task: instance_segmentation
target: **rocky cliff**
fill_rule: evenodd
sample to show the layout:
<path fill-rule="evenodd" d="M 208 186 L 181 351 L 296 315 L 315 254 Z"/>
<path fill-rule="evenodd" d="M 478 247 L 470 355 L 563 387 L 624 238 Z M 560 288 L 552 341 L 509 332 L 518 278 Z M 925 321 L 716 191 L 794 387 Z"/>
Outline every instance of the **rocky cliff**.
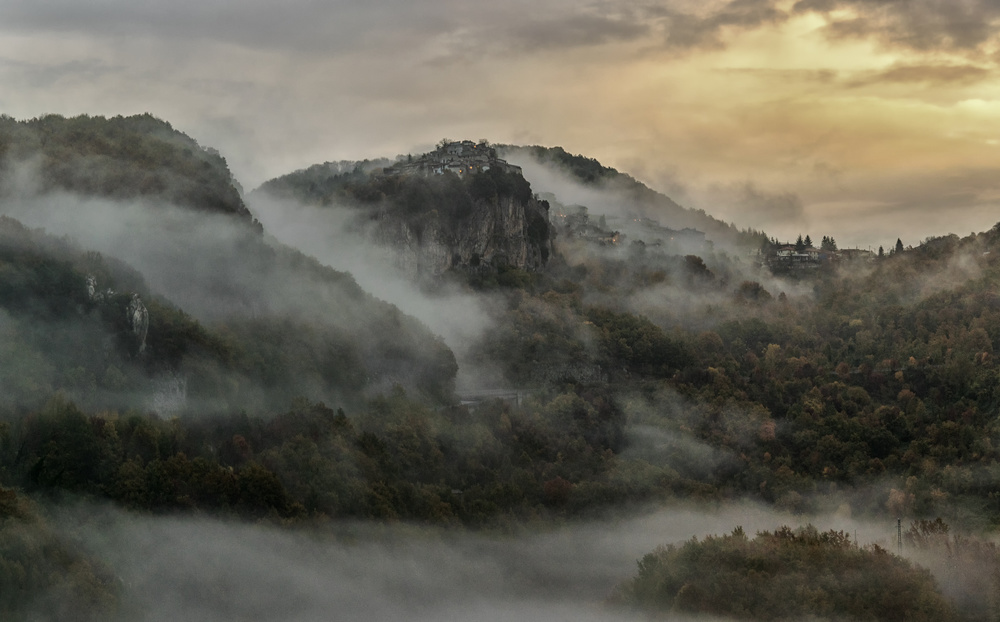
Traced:
<path fill-rule="evenodd" d="M 413 274 L 436 275 L 449 270 L 488 271 L 509 267 L 532 271 L 543 268 L 552 251 L 547 202 L 538 200 L 518 168 L 495 157 L 492 149 L 466 141 L 462 143 L 448 143 L 434 152 L 377 171 L 358 166 L 344 173 L 313 167 L 269 181 L 256 191 L 277 199 L 289 199 L 324 207 L 347 207 L 367 214 L 373 223 L 373 240 L 397 251 L 399 265 Z M 468 145 L 467 153 L 458 149 Z"/>
<path fill-rule="evenodd" d="M 548 225 L 548 204 L 533 198 L 523 202 L 511 196 L 475 201 L 469 215 L 459 221 L 450 221 L 437 215 L 418 223 L 401 218 L 386 209 L 378 213 L 375 234 L 377 242 L 392 247 L 398 254 L 398 263 L 400 267 L 415 274 L 426 275 L 438 275 L 450 270 L 486 271 L 508 266 L 530 271 L 540 270 L 548 260 L 551 250 L 551 243 Z"/>

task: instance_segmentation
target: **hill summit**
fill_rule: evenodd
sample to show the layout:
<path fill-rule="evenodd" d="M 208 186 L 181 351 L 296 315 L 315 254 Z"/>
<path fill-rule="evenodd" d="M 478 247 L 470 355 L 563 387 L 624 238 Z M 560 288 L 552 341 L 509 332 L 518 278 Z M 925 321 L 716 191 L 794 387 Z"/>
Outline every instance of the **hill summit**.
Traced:
<path fill-rule="evenodd" d="M 446 139 L 441 141 L 436 149 L 414 160 L 412 157 L 383 169 L 384 174 L 391 175 L 417 174 L 422 176 L 439 175 L 449 172 L 461 177 L 471 174 L 487 172 L 496 169 L 509 173 L 522 174 L 521 167 L 510 164 L 497 156 L 497 151 L 486 141 L 474 142 L 470 140 L 450 141 Z"/>
<path fill-rule="evenodd" d="M 512 268 L 531 271 L 543 268 L 551 253 L 551 238 L 547 202 L 538 200 L 519 168 L 499 158 L 488 142 L 442 141 L 436 150 L 416 157 L 408 156 L 387 167 L 358 164 L 349 170 L 337 163 L 318 165 L 266 182 L 255 192 L 279 199 L 291 199 L 307 204 L 360 210 L 371 223 L 370 233 L 375 241 L 396 250 L 400 266 L 423 275 L 435 275 L 451 270 L 490 272 Z"/>

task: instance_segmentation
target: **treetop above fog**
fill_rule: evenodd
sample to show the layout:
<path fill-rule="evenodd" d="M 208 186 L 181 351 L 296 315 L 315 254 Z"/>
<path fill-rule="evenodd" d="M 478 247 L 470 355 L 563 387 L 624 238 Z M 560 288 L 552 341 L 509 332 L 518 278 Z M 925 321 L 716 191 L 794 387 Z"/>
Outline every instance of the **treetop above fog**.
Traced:
<path fill-rule="evenodd" d="M 126 117 L 118 116 L 110 118 L 84 115 L 68 118 L 57 115 L 48 115 L 20 122 L 8 116 L 0 116 L 0 192 L 23 191 L 12 186 L 23 182 L 23 175 L 12 175 L 19 167 L 29 172 L 31 190 L 40 192 L 65 191 L 82 195 L 119 200 L 146 199 L 166 201 L 178 205 L 211 212 L 231 214 L 249 222 L 252 218 L 241 197 L 239 185 L 233 177 L 224 158 L 214 149 L 204 147 L 166 122 L 147 114 Z"/>

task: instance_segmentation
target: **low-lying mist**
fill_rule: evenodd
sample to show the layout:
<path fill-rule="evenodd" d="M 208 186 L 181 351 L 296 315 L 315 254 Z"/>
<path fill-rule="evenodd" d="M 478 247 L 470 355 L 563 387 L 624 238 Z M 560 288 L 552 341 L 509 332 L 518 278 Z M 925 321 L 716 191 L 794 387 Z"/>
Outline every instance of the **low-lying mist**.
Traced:
<path fill-rule="evenodd" d="M 700 210 L 686 209 L 669 198 L 648 188 L 625 174 L 611 174 L 606 177 L 600 177 L 597 163 L 592 161 L 588 165 L 590 175 L 597 174 L 598 178 L 586 184 L 564 166 L 550 159 L 541 159 L 529 148 L 514 148 L 504 149 L 503 155 L 512 163 L 521 167 L 524 175 L 536 193 L 552 193 L 562 204 L 587 206 L 593 213 L 629 220 L 638 217 L 657 220 L 660 225 L 677 230 L 692 228 L 704 232 L 720 249 L 735 250 L 739 243 L 739 231 L 734 227 Z"/>
<path fill-rule="evenodd" d="M 219 390 L 236 387 L 245 394 L 242 404 L 261 403 L 260 381 L 270 378 L 276 386 L 274 404 L 284 403 L 294 395 L 337 403 L 344 393 L 388 391 L 394 384 L 445 393 L 454 373 L 452 354 L 423 324 L 364 291 L 348 273 L 330 268 L 300 252 L 262 235 L 246 220 L 150 200 L 112 201 L 56 192 L 38 195 L 26 181 L 21 191 L 8 194 L 0 204 L 0 213 L 53 236 L 66 236 L 80 252 L 93 251 L 128 264 L 142 275 L 140 279 L 153 295 L 161 297 L 228 338 L 249 346 L 241 363 L 255 381 L 240 377 L 212 379 Z M 100 292 L 110 285 L 97 280 L 96 287 Z M 205 373 L 188 369 L 198 379 Z"/>
<path fill-rule="evenodd" d="M 306 205 L 290 199 L 279 199 L 262 192 L 255 192 L 247 198 L 250 208 L 264 226 L 266 232 L 283 244 L 301 251 L 338 270 L 349 272 L 365 291 L 396 306 L 405 313 L 418 319 L 443 340 L 455 353 L 459 361 L 459 385 L 476 385 L 487 381 L 472 373 L 466 354 L 470 348 L 491 326 L 487 309 L 492 303 L 490 296 L 460 290 L 440 280 L 430 289 L 421 286 L 422 277 L 401 263 L 400 252 L 373 242 L 372 227 L 366 211 L 333 205 L 321 207 Z"/>
<path fill-rule="evenodd" d="M 291 531 L 205 519 L 137 517 L 114 510 L 82 506 L 62 511 L 60 523 L 108 563 L 121 579 L 128 612 L 149 621 L 189 619 L 224 622 L 251 619 L 306 621 L 335 619 L 398 620 L 635 620 L 638 616 L 608 608 L 603 602 L 617 584 L 634 574 L 636 561 L 658 545 L 729 532 L 741 525 L 748 533 L 811 521 L 819 528 L 857 532 L 861 542 L 888 541 L 893 528 L 833 517 L 804 517 L 781 514 L 747 503 L 734 503 L 712 508 L 681 506 L 664 508 L 626 520 L 583 522 L 541 532 L 521 532 L 516 537 L 430 530 L 403 526 L 340 525 L 332 532 Z"/>
<path fill-rule="evenodd" d="M 320 312 L 323 305 L 336 302 L 301 274 L 291 275 L 274 264 L 264 265 L 260 258 L 252 255 L 253 231 L 226 215 L 211 214 L 149 201 L 118 202 L 53 193 L 2 202 L 2 212 L 33 228 L 41 228 L 53 235 L 71 237 L 80 247 L 121 259 L 142 273 L 151 289 L 203 321 L 217 320 L 234 314 L 251 316 L 269 311 L 301 311 Z M 303 295 L 308 291 L 314 292 L 310 298 Z"/>

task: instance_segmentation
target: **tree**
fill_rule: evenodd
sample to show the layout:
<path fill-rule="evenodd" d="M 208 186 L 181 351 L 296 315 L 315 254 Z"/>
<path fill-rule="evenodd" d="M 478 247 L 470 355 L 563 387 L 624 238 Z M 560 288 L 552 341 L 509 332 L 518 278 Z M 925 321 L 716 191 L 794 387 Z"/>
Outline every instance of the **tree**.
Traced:
<path fill-rule="evenodd" d="M 804 240 L 804 243 L 805 247 L 812 247 L 812 244 L 811 237 L 807 234 Z"/>
<path fill-rule="evenodd" d="M 795 251 L 800 253 L 804 251 L 806 245 L 800 233 L 795 243 Z"/>
<path fill-rule="evenodd" d="M 895 246 L 895 250 L 894 252 L 898 254 L 899 253 L 903 252 L 904 248 L 902 243 L 900 239 L 898 237 Z"/>
<path fill-rule="evenodd" d="M 832 236 L 824 236 L 821 243 L 821 250 L 828 251 L 837 251 L 837 246 L 835 241 Z"/>
<path fill-rule="evenodd" d="M 729 535 L 708 537 L 701 541 L 693 539 L 681 544 L 657 548 L 639 561 L 637 575 L 616 589 L 611 602 L 627 604 L 653 614 L 686 612 L 751 620 L 798 619 L 820 615 L 825 618 L 935 620 L 953 620 L 957 617 L 953 607 L 937 588 L 930 573 L 874 545 L 859 547 L 843 532 L 830 531 L 821 533 L 810 525 L 794 530 L 786 526 L 773 532 L 759 532 L 751 541 L 740 527 Z M 808 598 L 790 598 L 788 594 L 808 594 Z M 831 573 L 829 568 L 850 569 L 849 571 Z"/>
<path fill-rule="evenodd" d="M 878 250 L 878 257 L 881 258 L 885 256 L 884 249 L 881 245 Z"/>

